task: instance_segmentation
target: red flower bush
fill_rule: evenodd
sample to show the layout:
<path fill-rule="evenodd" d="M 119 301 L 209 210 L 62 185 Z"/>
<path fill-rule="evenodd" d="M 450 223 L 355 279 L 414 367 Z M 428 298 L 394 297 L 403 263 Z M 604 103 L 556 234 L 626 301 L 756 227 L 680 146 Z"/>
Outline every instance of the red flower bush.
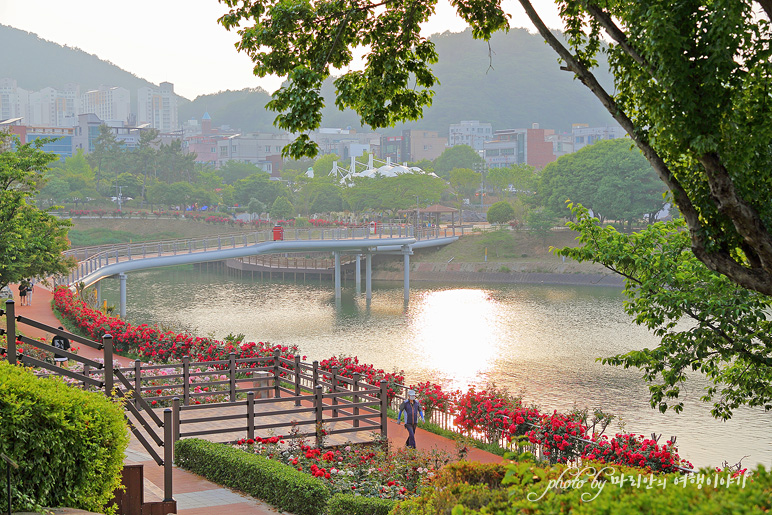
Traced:
<path fill-rule="evenodd" d="M 424 411 L 426 420 L 429 421 L 434 410 L 438 410 L 448 412 L 452 412 L 454 404 L 453 399 L 454 396 L 460 395 L 460 391 L 451 393 L 443 391 L 442 387 L 437 384 L 429 382 L 423 382 L 408 387 L 416 392 L 416 396 Z"/>
<path fill-rule="evenodd" d="M 365 382 L 378 387 L 383 378 L 388 382 L 387 389 L 387 395 L 389 403 L 400 393 L 401 387 L 405 380 L 403 371 L 388 373 L 381 369 L 377 369 L 372 365 L 364 364 L 360 364 L 357 357 L 340 357 L 334 356 L 319 363 L 319 369 L 331 373 L 334 367 L 338 367 L 338 375 L 353 379 L 354 374 L 358 373 Z M 324 380 L 329 381 L 332 375 L 323 374 Z M 348 387 L 348 384 L 341 384 L 340 387 Z"/>
<path fill-rule="evenodd" d="M 593 443 L 586 444 L 581 455 L 583 459 L 598 461 L 602 463 L 622 464 L 645 468 L 650 471 L 663 473 L 678 472 L 678 467 L 693 468 L 692 463 L 680 458 L 674 445 L 669 440 L 661 446 L 654 440 L 646 438 L 642 435 L 628 434 L 617 434 L 612 438 L 602 437 L 598 439 L 594 437 L 591 439 Z"/>

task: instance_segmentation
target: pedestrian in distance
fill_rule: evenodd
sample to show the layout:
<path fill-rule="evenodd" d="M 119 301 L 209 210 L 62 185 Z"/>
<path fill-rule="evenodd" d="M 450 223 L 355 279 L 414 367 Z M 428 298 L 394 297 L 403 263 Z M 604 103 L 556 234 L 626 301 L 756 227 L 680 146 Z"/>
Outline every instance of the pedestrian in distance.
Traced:
<path fill-rule="evenodd" d="M 57 334 L 52 339 L 52 346 L 56 348 L 64 351 L 68 351 L 71 346 L 68 338 Z M 58 366 L 62 367 L 64 363 L 68 358 L 64 356 L 59 354 L 54 354 L 54 360 Z M 59 326 L 58 329 L 63 331 L 63 327 Z"/>
<path fill-rule="evenodd" d="M 416 394 L 414 390 L 408 390 L 407 395 L 407 399 L 401 404 L 398 416 L 398 423 L 401 423 L 402 413 L 405 412 L 405 426 L 408 432 L 408 437 L 406 441 L 406 446 L 413 449 L 416 449 L 415 435 L 418 419 L 420 416 L 421 421 L 425 422 L 423 411 L 420 404 L 416 398 Z"/>
<path fill-rule="evenodd" d="M 27 279 L 28 286 L 27 291 L 27 306 L 31 306 L 32 294 L 33 294 L 34 286 L 35 282 L 34 279 Z"/>
<path fill-rule="evenodd" d="M 25 278 L 19 283 L 18 290 L 19 288 L 20 305 L 25 307 L 27 300 L 27 294 L 29 289 L 29 285 Z"/>

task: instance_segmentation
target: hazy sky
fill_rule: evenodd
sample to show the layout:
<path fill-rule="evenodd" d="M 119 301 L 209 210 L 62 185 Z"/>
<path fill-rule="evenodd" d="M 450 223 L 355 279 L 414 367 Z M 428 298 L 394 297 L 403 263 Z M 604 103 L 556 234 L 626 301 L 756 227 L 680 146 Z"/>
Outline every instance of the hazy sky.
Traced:
<path fill-rule="evenodd" d="M 237 90 L 249 87 L 262 87 L 271 92 L 280 85 L 282 79 L 274 77 L 260 79 L 252 74 L 252 63 L 245 54 L 237 52 L 233 45 L 239 37 L 236 33 L 227 31 L 216 21 L 227 9 L 216 0 L 131 0 L 123 2 L 100 0 L 0 0 L 0 23 L 34 33 L 44 39 L 84 50 L 156 84 L 165 81 L 173 82 L 176 93 L 191 99 L 199 95 L 230 89 Z M 440 0 L 436 14 L 424 29 L 425 35 L 449 30 L 455 32 L 464 30 L 466 24 L 456 17 L 446 0 Z M 532 0 L 550 27 L 559 27 L 555 6 L 552 0 Z M 516 0 L 503 0 L 504 8 L 512 14 L 511 26 L 516 27 L 531 27 Z"/>

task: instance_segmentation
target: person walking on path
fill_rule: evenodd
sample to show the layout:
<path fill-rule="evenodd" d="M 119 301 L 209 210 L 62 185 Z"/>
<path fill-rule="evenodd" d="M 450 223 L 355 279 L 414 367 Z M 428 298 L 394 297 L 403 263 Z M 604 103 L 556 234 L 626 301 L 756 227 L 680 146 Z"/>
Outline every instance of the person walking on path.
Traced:
<path fill-rule="evenodd" d="M 19 290 L 20 304 L 21 306 L 25 306 L 27 301 L 27 294 L 29 289 L 29 285 L 25 278 L 19 283 L 18 290 Z"/>
<path fill-rule="evenodd" d="M 408 432 L 408 437 L 406 443 L 406 447 L 416 449 L 415 434 L 419 415 L 422 422 L 425 421 L 423 411 L 419 403 L 416 399 L 416 395 L 414 390 L 408 390 L 408 398 L 401 404 L 398 416 L 398 423 L 400 423 L 403 411 L 405 414 L 405 426 Z"/>
<path fill-rule="evenodd" d="M 71 347 L 69 339 L 63 336 L 56 334 L 52 339 L 52 346 L 56 348 L 61 350 L 68 351 Z M 55 354 L 54 359 L 55 361 L 60 367 L 64 366 L 64 362 L 69 358 L 59 354 Z M 59 326 L 58 329 L 63 330 L 63 326 Z"/>
<path fill-rule="evenodd" d="M 32 279 L 27 279 L 27 283 L 28 285 L 26 298 L 27 296 L 27 306 L 31 306 L 31 303 L 34 286 L 34 280 Z"/>

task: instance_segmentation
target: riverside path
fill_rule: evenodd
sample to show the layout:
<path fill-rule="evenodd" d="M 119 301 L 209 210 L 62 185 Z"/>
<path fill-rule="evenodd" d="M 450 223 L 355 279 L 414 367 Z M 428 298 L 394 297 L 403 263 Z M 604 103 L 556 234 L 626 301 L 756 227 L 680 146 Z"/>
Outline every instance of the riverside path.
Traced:
<path fill-rule="evenodd" d="M 259 500 L 216 484 L 192 473 L 174 466 L 173 471 L 174 498 L 177 503 L 177 513 L 181 515 L 220 515 L 226 511 L 231 515 L 274 515 L 282 512 Z M 159 501 L 163 498 L 163 468 L 159 467 L 133 435 L 125 455 L 125 464 L 144 464 L 144 496 L 146 502 Z M 22 306 L 16 302 L 16 314 L 36 320 L 46 325 L 57 326 L 61 324 L 52 310 L 53 295 L 50 289 L 41 283 L 36 283 L 32 306 Z M 416 440 L 420 449 L 427 450 L 437 449 L 454 456 L 457 452 L 456 443 L 449 439 L 423 430 L 419 427 L 416 433 Z M 388 424 L 389 441 L 392 447 L 404 446 L 407 431 L 390 418 Z M 467 456 L 467 460 L 488 463 L 502 462 L 502 457 L 474 448 L 469 448 Z M 32 338 L 42 338 L 46 341 L 50 341 L 52 335 L 30 326 L 25 328 L 25 335 Z M 102 352 L 82 345 L 77 353 L 92 359 L 103 359 Z M 114 355 L 114 362 L 127 367 L 133 365 L 133 360 L 122 356 Z M 12 291 L 18 295 L 18 285 L 12 285 Z"/>

